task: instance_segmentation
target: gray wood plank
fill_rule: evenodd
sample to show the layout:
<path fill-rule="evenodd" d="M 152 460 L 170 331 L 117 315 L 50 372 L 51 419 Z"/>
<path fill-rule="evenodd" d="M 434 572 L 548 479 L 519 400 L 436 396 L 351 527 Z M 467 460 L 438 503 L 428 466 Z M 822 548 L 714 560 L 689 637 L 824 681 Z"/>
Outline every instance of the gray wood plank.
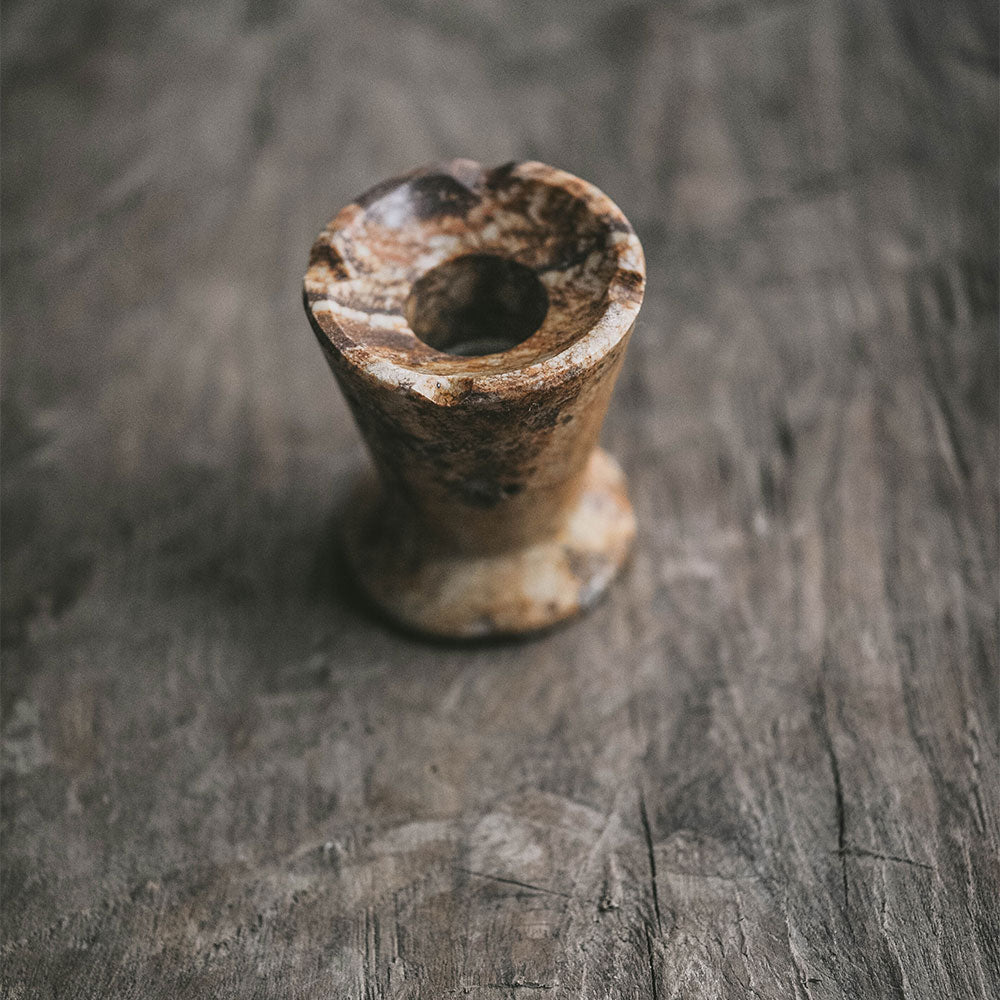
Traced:
<path fill-rule="evenodd" d="M 9 3 L 3 11 L 3 570 L 2 995 L 12 997 L 543 997 L 990 998 L 1000 993 L 1000 709 L 998 702 L 997 8 L 990 3 L 722 2 L 441 6 L 423 3 L 126 4 L 104 1 L 69 5 Z M 629 474 L 641 538 L 629 573 L 590 617 L 530 642 L 472 647 L 425 644 L 388 629 L 361 609 L 336 554 L 337 518 L 364 453 L 300 310 L 299 285 L 311 239 L 338 207 L 373 182 L 430 160 L 540 158 L 597 182 L 633 219 L 648 252 L 650 291 L 604 434 Z"/>

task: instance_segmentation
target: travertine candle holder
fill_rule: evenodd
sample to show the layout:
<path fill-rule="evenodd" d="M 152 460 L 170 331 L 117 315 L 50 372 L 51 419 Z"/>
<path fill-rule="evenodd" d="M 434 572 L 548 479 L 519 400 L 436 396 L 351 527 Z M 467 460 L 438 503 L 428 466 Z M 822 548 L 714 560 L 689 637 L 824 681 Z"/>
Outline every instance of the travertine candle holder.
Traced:
<path fill-rule="evenodd" d="M 379 185 L 340 212 L 313 245 L 305 281 L 306 312 L 374 459 L 379 481 L 355 499 L 344 525 L 346 551 L 359 583 L 371 599 L 398 622 L 425 633 L 454 637 L 523 633 L 548 626 L 593 604 L 623 565 L 635 536 L 635 524 L 621 469 L 596 441 L 642 299 L 645 275 L 642 247 L 623 213 L 597 188 L 567 173 L 531 161 L 490 169 L 459 159 Z"/>

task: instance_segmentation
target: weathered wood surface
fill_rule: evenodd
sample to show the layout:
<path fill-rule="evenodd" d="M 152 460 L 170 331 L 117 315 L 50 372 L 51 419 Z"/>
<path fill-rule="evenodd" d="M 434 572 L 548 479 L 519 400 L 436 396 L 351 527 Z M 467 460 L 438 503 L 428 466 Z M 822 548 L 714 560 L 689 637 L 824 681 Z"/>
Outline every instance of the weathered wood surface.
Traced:
<path fill-rule="evenodd" d="M 309 3 L 273 4 L 6 4 L 3 27 L 3 626 L 3 995 L 13 997 L 550 997 L 985 998 L 1000 995 L 997 593 L 997 23 L 994 3 L 537 4 Z M 604 437 L 630 474 L 641 533 L 629 574 L 592 616 L 533 642 L 472 648 L 426 645 L 388 630 L 357 607 L 334 554 L 335 514 L 364 455 L 300 308 L 306 249 L 333 211 L 375 180 L 447 155 L 543 159 L 594 181 L 620 203 L 645 240 L 650 290 Z"/>

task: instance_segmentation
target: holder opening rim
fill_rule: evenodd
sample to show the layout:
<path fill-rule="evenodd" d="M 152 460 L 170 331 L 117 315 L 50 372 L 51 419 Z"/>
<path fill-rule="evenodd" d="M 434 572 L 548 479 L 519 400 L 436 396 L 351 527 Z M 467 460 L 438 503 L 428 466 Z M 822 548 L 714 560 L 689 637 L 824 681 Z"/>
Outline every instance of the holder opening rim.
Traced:
<path fill-rule="evenodd" d="M 445 402 L 456 392 L 498 392 L 539 379 L 550 381 L 595 364 L 629 333 L 642 302 L 646 269 L 640 242 L 620 209 L 596 187 L 566 172 L 534 162 L 510 164 L 489 170 L 470 160 L 457 160 L 419 170 L 378 186 L 344 209 L 315 242 L 305 280 L 305 308 L 322 345 L 336 361 L 365 369 L 373 379 Z M 506 256 L 525 263 L 525 249 L 550 297 L 570 305 L 519 344 L 503 352 L 467 357 L 438 351 L 421 341 L 408 323 L 403 304 L 418 281 L 436 267 L 475 253 Z M 518 243 L 502 230 L 516 231 L 520 219 L 504 210 L 511 198 L 524 202 L 522 220 L 532 212 L 543 217 L 528 242 Z M 550 258 L 575 239 L 588 253 L 570 265 Z M 367 299 L 356 303 L 340 293 L 360 287 Z M 377 259 L 371 275 L 357 273 L 382 251 L 389 263 Z M 406 237 L 410 259 L 399 249 Z M 509 252 L 498 254 L 490 239 Z M 501 191 L 497 205 L 485 202 Z M 594 279 L 594 268 L 606 269 Z M 543 227 L 549 211 L 550 228 Z"/>

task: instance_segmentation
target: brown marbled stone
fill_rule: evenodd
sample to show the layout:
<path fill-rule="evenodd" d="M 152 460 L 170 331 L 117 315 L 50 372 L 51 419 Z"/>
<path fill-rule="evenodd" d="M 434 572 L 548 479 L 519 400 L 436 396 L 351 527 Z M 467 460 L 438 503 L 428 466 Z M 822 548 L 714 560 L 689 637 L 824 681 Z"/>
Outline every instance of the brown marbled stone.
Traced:
<path fill-rule="evenodd" d="M 458 159 L 378 186 L 339 213 L 313 245 L 305 281 L 306 311 L 375 461 L 379 485 L 355 504 L 345 526 L 347 552 L 362 587 L 390 616 L 421 632 L 462 637 L 526 632 L 550 625 L 588 606 L 600 595 L 626 559 L 635 530 L 621 471 L 596 445 L 601 425 L 644 292 L 644 261 L 640 243 L 620 210 L 600 191 L 576 177 L 534 162 L 489 169 Z"/>

